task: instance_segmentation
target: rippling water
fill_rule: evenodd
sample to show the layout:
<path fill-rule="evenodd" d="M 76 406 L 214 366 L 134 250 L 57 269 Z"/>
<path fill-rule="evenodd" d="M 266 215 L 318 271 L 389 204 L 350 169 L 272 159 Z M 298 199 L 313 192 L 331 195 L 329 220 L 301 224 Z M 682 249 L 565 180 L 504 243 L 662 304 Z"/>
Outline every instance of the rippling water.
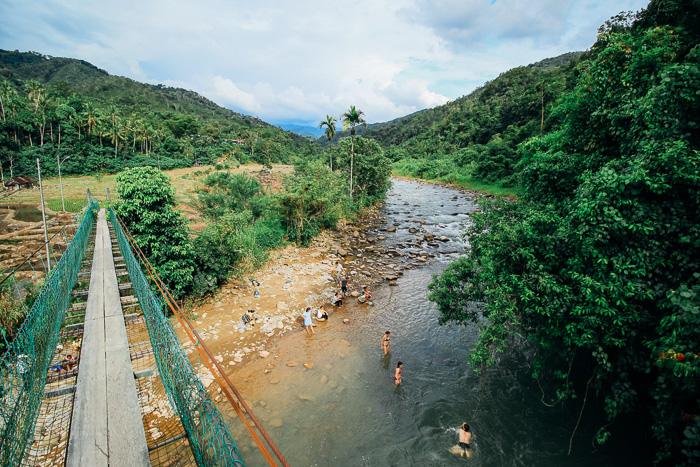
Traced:
<path fill-rule="evenodd" d="M 446 188 L 396 180 L 384 210 L 388 226 L 398 224 L 396 233 L 386 235 L 385 247 L 407 243 L 416 237 L 407 231 L 409 227 L 422 227 L 435 234 L 450 237 L 450 241 L 426 250 L 435 255 L 427 266 L 406 271 L 395 287 L 383 287 L 375 293 L 375 307 L 347 306 L 332 316 L 328 323 L 321 323 L 311 338 L 301 331 L 281 340 L 273 353 L 281 358 L 251 362 L 241 374 L 240 389 L 292 466 L 397 466 L 429 465 L 528 466 L 644 465 L 643 449 L 620 442 L 594 454 L 590 440 L 595 428 L 585 416 L 574 443 L 574 455 L 567 456 L 568 443 L 578 415 L 579 401 L 562 408 L 549 409 L 540 403 L 541 394 L 531 378 L 526 358 L 520 353 L 502 356 L 500 364 L 479 377 L 467 364 L 467 355 L 479 335 L 475 326 L 438 325 L 436 306 L 425 297 L 432 275 L 440 272 L 463 246 L 459 237 L 469 213 L 476 208 L 468 196 Z M 450 448 L 457 444 L 457 427 L 466 421 L 472 425 L 474 456 L 468 460 L 450 453 Z M 247 440 L 240 445 L 247 465 L 267 465 Z M 391 352 L 386 358 L 380 348 L 380 340 L 385 330 L 391 330 Z M 287 366 L 289 348 L 303 348 L 303 361 L 298 359 L 294 367 Z M 403 384 L 396 388 L 392 377 L 398 360 L 403 361 Z M 249 439 L 233 420 L 236 439 Z M 275 367 L 263 376 L 263 368 L 272 360 Z M 341 324 L 344 316 L 354 320 L 350 325 Z M 300 365 L 305 361 L 314 364 L 309 370 Z M 412 220 L 427 221 L 422 226 Z"/>

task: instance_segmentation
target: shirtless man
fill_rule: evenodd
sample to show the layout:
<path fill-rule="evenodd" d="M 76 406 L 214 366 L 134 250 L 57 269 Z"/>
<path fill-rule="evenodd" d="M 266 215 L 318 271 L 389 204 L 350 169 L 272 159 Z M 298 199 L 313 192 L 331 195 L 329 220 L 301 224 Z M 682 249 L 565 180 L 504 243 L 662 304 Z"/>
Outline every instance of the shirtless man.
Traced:
<path fill-rule="evenodd" d="M 390 331 L 386 331 L 384 336 L 382 337 L 380 345 L 384 352 L 384 355 L 387 355 L 390 345 Z"/>
<path fill-rule="evenodd" d="M 460 427 L 459 434 L 459 445 L 462 450 L 461 456 L 471 457 L 471 450 L 470 443 L 472 435 L 470 431 L 470 426 L 466 422 Z"/>

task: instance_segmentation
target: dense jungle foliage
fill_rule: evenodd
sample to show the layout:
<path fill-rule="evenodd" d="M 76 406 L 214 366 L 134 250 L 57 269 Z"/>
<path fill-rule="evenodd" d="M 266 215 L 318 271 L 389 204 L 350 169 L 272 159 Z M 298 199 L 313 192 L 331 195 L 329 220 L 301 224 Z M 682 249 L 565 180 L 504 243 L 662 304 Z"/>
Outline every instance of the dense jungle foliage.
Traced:
<path fill-rule="evenodd" d="M 62 174 L 116 173 L 126 167 L 153 166 L 166 169 L 216 163 L 223 160 L 234 159 L 241 163 L 253 161 L 265 164 L 290 163 L 310 150 L 307 141 L 300 136 L 269 125 L 256 118 L 235 113 L 221 107 L 191 91 L 158 85 L 154 86 L 111 75 L 83 61 L 73 59 L 49 57 L 33 52 L 23 53 L 0 50 L 0 173 L 3 177 L 36 175 L 36 158 L 42 158 L 42 172 L 49 177 L 56 174 L 60 158 Z"/>
<path fill-rule="evenodd" d="M 431 299 L 438 303 L 442 322 L 480 323 L 482 334 L 471 359 L 476 367 L 491 363 L 517 339 L 525 337 L 536 351 L 533 375 L 544 390 L 543 401 L 549 404 L 570 403 L 584 412 L 602 406 L 608 421 L 597 433 L 595 441 L 602 444 L 610 435 L 610 424 L 630 416 L 648 421 L 648 430 L 656 441 L 657 463 L 664 465 L 699 465 L 700 456 L 700 180 L 700 1 L 653 0 L 647 9 L 635 15 L 620 15 L 604 25 L 586 59 L 577 63 L 570 81 L 557 71 L 548 76 L 544 92 L 557 88 L 564 93 L 548 108 L 542 132 L 539 121 L 504 128 L 501 136 L 483 140 L 479 128 L 466 128 L 462 134 L 444 127 L 445 120 L 431 127 L 433 140 L 445 149 L 461 134 L 485 146 L 456 151 L 475 164 L 473 174 L 488 168 L 479 160 L 492 146 L 503 160 L 492 168 L 493 178 L 520 184 L 521 202 L 484 201 L 469 230 L 471 249 L 431 284 Z M 543 71 L 515 70 L 510 82 L 527 83 L 513 89 L 540 89 L 533 77 Z M 408 158 L 405 166 L 444 162 L 444 156 L 432 158 Z M 476 95 L 473 110 L 486 109 L 479 104 L 496 80 Z M 523 134 L 531 137 L 513 148 L 509 146 Z M 529 93 L 530 107 L 535 115 L 535 94 Z M 410 140 L 408 145 L 420 145 L 421 137 Z M 578 423 L 569 426 L 575 435 Z"/>

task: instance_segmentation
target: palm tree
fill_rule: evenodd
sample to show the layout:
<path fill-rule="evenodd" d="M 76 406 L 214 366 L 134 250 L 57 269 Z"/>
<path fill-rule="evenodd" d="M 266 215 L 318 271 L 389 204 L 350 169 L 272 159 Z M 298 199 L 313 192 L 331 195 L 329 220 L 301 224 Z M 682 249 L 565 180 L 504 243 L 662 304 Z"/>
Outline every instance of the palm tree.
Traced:
<path fill-rule="evenodd" d="M 33 80 L 28 82 L 25 86 L 25 88 L 28 93 L 28 98 L 35 103 L 35 114 L 38 109 L 40 98 L 45 94 L 45 90 L 43 86 L 38 81 Z"/>
<path fill-rule="evenodd" d="M 333 171 L 332 160 L 332 140 L 336 133 L 336 125 L 337 119 L 333 116 L 327 115 L 326 120 L 319 123 L 319 128 L 326 126 L 325 135 L 329 142 L 330 166 L 330 170 Z"/>
<path fill-rule="evenodd" d="M 87 102 L 84 107 L 85 118 L 86 120 L 87 130 L 86 134 L 88 135 L 92 134 L 93 127 L 97 124 L 96 110 L 93 104 L 89 102 Z"/>
<path fill-rule="evenodd" d="M 341 115 L 343 122 L 343 131 L 350 127 L 351 141 L 351 159 L 350 182 L 350 195 L 352 198 L 353 188 L 353 175 L 354 153 L 354 138 L 356 133 L 355 128 L 356 126 L 361 124 L 366 126 L 366 121 L 363 117 L 365 112 L 357 109 L 353 105 L 349 110 Z"/>
<path fill-rule="evenodd" d="M 6 117 L 4 105 L 9 99 L 11 95 L 13 90 L 10 84 L 7 80 L 3 80 L 0 84 L 0 110 L 2 114 L 3 121 L 6 121 Z"/>
<path fill-rule="evenodd" d="M 118 145 L 118 141 L 120 138 L 119 130 L 117 127 L 117 110 L 115 106 L 112 105 L 107 109 L 108 115 L 112 122 L 112 128 L 110 132 L 104 135 L 106 136 L 110 136 L 114 145 L 115 149 L 115 158 L 117 157 Z"/>

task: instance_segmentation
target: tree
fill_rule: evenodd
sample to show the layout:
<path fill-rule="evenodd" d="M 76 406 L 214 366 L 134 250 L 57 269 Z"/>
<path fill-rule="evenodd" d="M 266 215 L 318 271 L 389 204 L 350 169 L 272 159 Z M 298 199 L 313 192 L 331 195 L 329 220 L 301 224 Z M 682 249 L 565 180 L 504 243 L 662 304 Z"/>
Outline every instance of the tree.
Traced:
<path fill-rule="evenodd" d="M 354 152 L 354 140 L 356 132 L 355 127 L 361 124 L 366 126 L 366 120 L 363 118 L 364 112 L 355 108 L 355 106 L 351 106 L 350 109 L 341 116 L 343 121 L 343 130 L 350 128 L 351 138 L 351 152 L 350 175 L 350 196 L 353 197 L 353 174 Z"/>
<path fill-rule="evenodd" d="M 354 143 L 346 139 L 341 141 L 340 148 L 336 161 L 339 168 L 348 167 L 348 162 L 354 160 L 354 170 L 355 174 L 354 183 L 354 201 L 360 206 L 366 206 L 383 199 L 390 185 L 389 177 L 391 173 L 391 167 L 389 159 L 385 157 L 382 149 L 376 141 L 357 136 Z"/>
<path fill-rule="evenodd" d="M 323 128 L 325 126 L 326 128 L 324 133 L 329 142 L 330 166 L 330 170 L 333 171 L 332 148 L 332 141 L 335 136 L 336 132 L 336 125 L 337 119 L 333 116 L 327 115 L 325 120 L 321 121 L 319 124 L 319 128 Z"/>
<path fill-rule="evenodd" d="M 13 90 L 10 84 L 7 80 L 3 80 L 0 84 L 0 110 L 2 114 L 3 121 L 6 121 L 6 117 L 4 103 L 6 103 L 9 99 Z"/>
<path fill-rule="evenodd" d="M 495 353 L 511 344 L 515 336 L 523 336 L 534 346 L 533 378 L 555 381 L 551 405 L 579 396 L 581 414 L 591 405 L 585 403 L 596 394 L 609 421 L 595 436 L 600 444 L 610 436 L 606 427 L 627 412 L 647 415 L 658 446 L 657 461 L 677 465 L 695 465 L 700 458 L 700 234 L 697 214 L 700 210 L 700 129 L 696 119 L 700 112 L 700 76 L 697 37 L 698 13 L 690 23 L 678 7 L 684 2 L 652 0 L 649 10 L 653 15 L 676 11 L 672 17 L 690 27 L 652 23 L 644 11 L 630 29 L 624 16 L 600 34 L 588 60 L 580 64 L 576 85 L 553 112 L 560 121 L 550 132 L 520 145 L 522 202 L 484 201 L 468 232 L 470 243 L 468 254 L 453 264 L 430 285 L 431 297 L 439 306 L 441 322 L 483 323 L 483 330 L 471 359 L 474 365 L 495 363 Z"/>
<path fill-rule="evenodd" d="M 116 188 L 121 200 L 117 205 L 116 211 L 132 234 L 137 244 L 145 253 L 176 299 L 191 289 L 195 267 L 194 257 L 186 219 L 175 209 L 176 201 L 170 179 L 155 167 L 140 167 L 123 171 L 118 175 Z"/>

